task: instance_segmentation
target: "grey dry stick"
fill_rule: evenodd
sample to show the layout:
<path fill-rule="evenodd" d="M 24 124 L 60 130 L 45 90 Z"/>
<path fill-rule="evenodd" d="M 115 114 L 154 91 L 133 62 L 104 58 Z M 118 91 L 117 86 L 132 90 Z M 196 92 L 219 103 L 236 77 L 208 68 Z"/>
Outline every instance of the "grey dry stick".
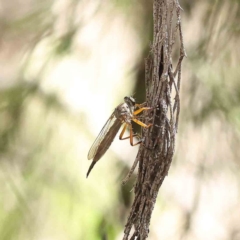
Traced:
<path fill-rule="evenodd" d="M 182 10 L 177 0 L 154 0 L 153 7 L 154 33 L 152 47 L 145 63 L 146 106 L 153 107 L 154 111 L 145 112 L 146 122 L 153 122 L 152 128 L 144 130 L 144 143 L 140 146 L 138 154 L 132 168 L 123 183 L 126 183 L 137 164 L 139 162 L 137 181 L 134 188 L 135 196 L 133 204 L 125 227 L 123 240 L 142 240 L 147 239 L 149 232 L 149 227 L 152 213 L 156 200 L 158 192 L 164 179 L 167 175 L 173 157 L 175 146 L 175 136 L 177 132 L 180 109 L 180 98 L 179 94 L 181 82 L 181 76 L 182 60 L 186 55 L 183 41 L 180 11 Z M 174 71 L 172 59 L 173 52 L 179 52 L 179 57 Z"/>

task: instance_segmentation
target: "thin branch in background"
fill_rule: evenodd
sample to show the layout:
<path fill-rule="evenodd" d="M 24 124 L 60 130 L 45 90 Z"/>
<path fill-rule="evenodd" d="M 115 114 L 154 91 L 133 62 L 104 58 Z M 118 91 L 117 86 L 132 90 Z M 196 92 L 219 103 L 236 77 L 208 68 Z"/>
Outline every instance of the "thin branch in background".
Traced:
<path fill-rule="evenodd" d="M 175 146 L 175 137 L 178 126 L 178 122 L 180 110 L 180 100 L 179 91 L 181 83 L 181 72 L 182 60 L 186 55 L 183 41 L 180 12 L 181 10 L 178 0 L 154 0 L 153 8 L 154 28 L 154 39 L 150 53 L 145 63 L 145 72 L 146 98 L 147 106 L 153 107 L 155 111 L 146 113 L 145 112 L 146 122 L 153 122 L 153 127 L 144 132 L 144 144 L 141 145 L 139 152 L 132 168 L 124 183 L 126 182 L 139 161 L 138 177 L 135 187 L 135 197 L 126 226 L 125 227 L 123 240 L 136 239 L 142 240 L 147 239 L 149 232 L 149 228 L 152 212 L 156 201 L 157 195 L 165 176 L 167 176 L 174 152 Z M 172 60 L 173 50 L 179 51 L 179 58 L 174 72 Z M 180 43 L 179 49 L 174 49 L 175 43 L 177 36 Z"/>

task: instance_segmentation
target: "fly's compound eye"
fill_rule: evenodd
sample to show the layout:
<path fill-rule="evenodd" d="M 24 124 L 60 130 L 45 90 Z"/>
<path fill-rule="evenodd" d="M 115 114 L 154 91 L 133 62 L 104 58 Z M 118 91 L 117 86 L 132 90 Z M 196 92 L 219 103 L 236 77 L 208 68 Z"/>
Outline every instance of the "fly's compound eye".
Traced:
<path fill-rule="evenodd" d="M 134 105 L 136 103 L 134 98 L 133 97 L 129 97 L 129 99 Z"/>
<path fill-rule="evenodd" d="M 126 97 L 128 96 L 124 97 L 124 101 L 127 103 L 131 103 L 133 105 L 137 104 L 136 103 L 134 98 L 132 97 Z"/>

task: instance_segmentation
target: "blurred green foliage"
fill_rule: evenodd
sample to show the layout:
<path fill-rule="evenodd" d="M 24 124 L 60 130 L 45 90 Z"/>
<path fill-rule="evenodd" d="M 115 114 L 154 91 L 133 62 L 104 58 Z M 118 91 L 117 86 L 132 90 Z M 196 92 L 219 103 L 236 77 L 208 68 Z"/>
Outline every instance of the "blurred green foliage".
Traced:
<path fill-rule="evenodd" d="M 120 183 L 122 178 L 128 172 L 129 167 L 119 159 L 116 164 L 111 162 L 108 171 L 115 172 L 117 176 L 111 177 L 104 173 L 97 178 L 95 185 L 87 184 L 85 180 L 79 176 L 78 165 L 74 160 L 75 156 L 72 149 L 72 134 L 61 133 L 60 129 L 79 135 L 90 135 L 89 130 L 82 132 L 86 127 L 85 113 L 79 113 L 80 117 L 70 111 L 55 92 L 45 92 L 41 85 L 46 68 L 51 66 L 48 61 L 39 72 L 38 80 L 29 78 L 25 71 L 32 60 L 32 55 L 37 45 L 46 38 L 50 37 L 53 43 L 50 58 L 61 59 L 73 53 L 76 36 L 84 27 L 84 21 L 77 25 L 73 16 L 80 14 L 88 3 L 83 1 L 69 1 L 70 9 L 66 8 L 70 13 L 66 30 L 61 34 L 55 34 L 54 29 L 56 23 L 63 13 L 54 14 L 52 1 L 36 2 L 24 10 L 24 6 L 3 4 L 3 8 L 14 11 L 1 17 L 0 24 L 0 48 L 4 49 L 7 43 L 13 50 L 13 55 L 20 50 L 21 56 L 19 62 L 20 68 L 11 69 L 16 72 L 13 80 L 0 75 L 1 81 L 11 83 L 1 86 L 0 93 L 0 180 L 1 185 L 0 210 L 0 239 L 6 240 L 39 239 L 116 239 L 122 231 L 130 208 L 133 195 L 130 191 L 134 183 L 134 178 L 123 188 Z M 198 131 L 203 125 L 208 126 L 208 130 L 211 135 L 211 127 L 209 123 L 213 119 L 220 119 L 222 130 L 230 140 L 225 143 L 230 145 L 230 151 L 234 157 L 228 161 L 239 168 L 240 116 L 240 91 L 239 76 L 240 48 L 238 47 L 240 32 L 239 22 L 240 14 L 240 1 L 203 1 L 199 3 L 186 0 L 181 2 L 184 9 L 183 16 L 185 27 L 190 29 L 190 33 L 186 34 L 186 45 L 188 57 L 183 67 L 182 107 L 179 140 L 190 125 L 194 125 Z M 142 47 L 141 58 L 135 65 L 134 71 L 136 75 L 135 96 L 138 102 L 144 102 L 144 65 L 143 58 L 147 56 L 152 35 L 152 7 L 150 3 L 145 1 L 115 1 L 114 8 L 123 13 L 136 32 Z M 199 26 L 199 32 L 195 34 L 195 26 L 190 24 L 195 15 L 199 10 L 202 16 L 195 19 Z M 179 149 L 175 168 L 184 163 L 184 156 Z M 102 188 L 105 182 L 118 179 L 118 183 L 106 189 Z M 104 9 L 103 4 L 98 4 L 94 13 L 98 13 Z M 161 208 L 165 208 L 166 200 L 160 199 Z M 78 4 L 82 4 L 79 13 L 74 11 Z M 234 177 L 240 182 L 238 172 L 233 172 Z M 187 223 L 187 232 L 191 228 L 191 223 Z M 17 17 L 13 14 L 23 8 Z M 238 232 L 239 228 L 233 227 L 233 231 Z M 16 42 L 20 45 L 15 50 Z M 0 61 L 8 62 L 8 58 Z M 86 156 L 80 156 L 84 161 Z"/>

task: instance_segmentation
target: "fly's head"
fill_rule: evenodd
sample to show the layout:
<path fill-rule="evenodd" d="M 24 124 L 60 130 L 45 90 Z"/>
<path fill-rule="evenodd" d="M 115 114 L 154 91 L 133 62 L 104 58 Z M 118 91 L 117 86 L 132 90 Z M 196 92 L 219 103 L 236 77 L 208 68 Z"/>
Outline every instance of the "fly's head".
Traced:
<path fill-rule="evenodd" d="M 127 96 L 125 97 L 124 98 L 125 104 L 126 102 L 129 106 L 133 106 L 134 107 L 136 103 L 134 98 L 130 96 L 131 97 Z"/>
<path fill-rule="evenodd" d="M 126 99 L 127 98 L 129 97 L 125 97 L 125 101 L 125 103 L 120 104 L 116 109 L 115 108 L 114 114 L 116 117 L 117 118 L 122 122 L 131 123 L 131 119 L 133 118 L 133 114 L 134 108 L 133 102 L 129 102 L 129 104 L 127 101 L 130 99 Z"/>
<path fill-rule="evenodd" d="M 127 96 L 123 98 L 125 99 L 124 100 L 128 107 L 131 113 L 132 114 L 133 114 L 135 106 L 136 103 L 134 98 L 130 96 L 131 97 Z"/>

